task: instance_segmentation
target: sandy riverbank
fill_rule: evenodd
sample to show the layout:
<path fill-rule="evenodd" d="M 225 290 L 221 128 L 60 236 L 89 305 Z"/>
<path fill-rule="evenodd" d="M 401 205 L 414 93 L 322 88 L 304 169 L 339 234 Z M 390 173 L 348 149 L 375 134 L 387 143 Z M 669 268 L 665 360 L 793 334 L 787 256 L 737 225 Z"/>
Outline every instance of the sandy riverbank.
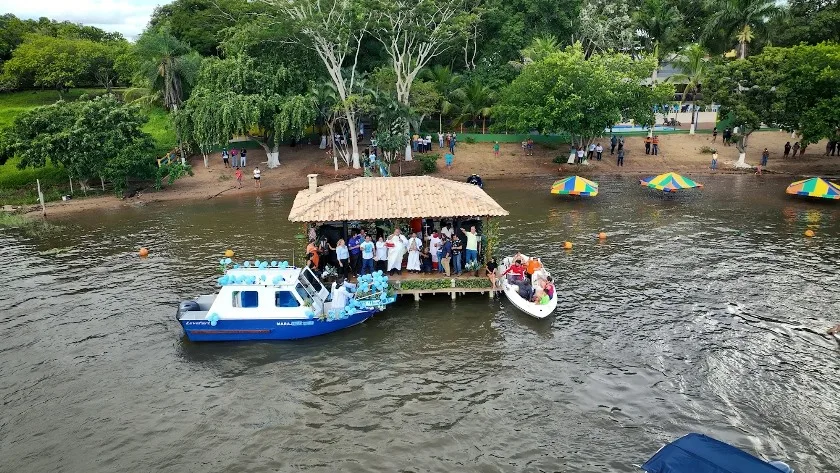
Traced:
<path fill-rule="evenodd" d="M 558 156 L 567 157 L 569 148 L 565 145 L 558 147 L 536 145 L 532 156 L 526 156 L 519 144 L 501 144 L 500 157 L 495 157 L 490 143 L 471 144 L 459 143 L 453 167 L 446 170 L 442 158 L 438 163 L 438 171 L 435 176 L 462 181 L 475 172 L 487 179 L 514 179 L 532 177 L 550 178 L 573 174 L 592 176 L 611 174 L 642 176 L 672 171 L 688 174 L 736 173 L 753 172 L 733 168 L 739 154 L 734 146 L 724 147 L 719 141 L 713 144 L 711 135 L 663 135 L 658 156 L 645 155 L 642 137 L 626 137 L 626 153 L 624 166 L 619 168 L 607 150 L 602 161 L 593 161 L 587 166 L 556 164 L 551 161 Z M 323 151 L 312 145 L 282 148 L 280 154 L 281 166 L 275 169 L 265 169 L 265 155 L 260 149 L 249 152 L 249 167 L 244 174 L 243 188 L 237 188 L 232 169 L 224 168 L 219 154 L 212 156 L 206 169 L 200 156 L 192 158 L 195 175 L 183 178 L 159 191 L 151 189 L 142 190 L 132 197 L 123 199 L 111 196 L 47 203 L 47 217 L 59 217 L 77 212 L 118 209 L 179 200 L 207 200 L 222 196 L 260 192 L 296 191 L 307 186 L 307 174 L 318 173 L 321 185 L 361 175 L 361 171 L 341 166 L 337 173 Z M 747 153 L 747 163 L 756 165 L 765 146 L 770 150 L 770 160 L 766 172 L 796 176 L 840 176 L 840 157 L 825 157 L 825 141 L 809 146 L 803 157 L 782 159 L 784 143 L 790 140 L 790 134 L 776 131 L 753 133 Z M 719 170 L 713 171 L 709 168 L 711 155 L 699 152 L 704 146 L 716 147 L 719 154 Z M 261 189 L 255 189 L 252 173 L 255 163 L 262 169 Z M 403 174 L 417 174 L 418 166 L 416 162 L 403 164 Z M 605 137 L 602 143 L 607 149 L 609 138 Z M 399 167 L 395 164 L 391 171 L 396 175 Z"/>

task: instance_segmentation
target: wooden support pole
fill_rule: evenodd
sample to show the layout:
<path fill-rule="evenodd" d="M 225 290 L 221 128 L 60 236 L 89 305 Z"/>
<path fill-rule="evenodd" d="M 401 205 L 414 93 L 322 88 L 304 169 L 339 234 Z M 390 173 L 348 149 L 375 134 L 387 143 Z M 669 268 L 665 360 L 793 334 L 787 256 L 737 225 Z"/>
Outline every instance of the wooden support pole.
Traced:
<path fill-rule="evenodd" d="M 44 198 L 43 194 L 41 190 L 40 181 L 40 179 L 36 179 L 37 186 L 37 190 L 40 202 L 42 209 L 42 214 L 45 218 L 46 216 L 46 212 Z"/>

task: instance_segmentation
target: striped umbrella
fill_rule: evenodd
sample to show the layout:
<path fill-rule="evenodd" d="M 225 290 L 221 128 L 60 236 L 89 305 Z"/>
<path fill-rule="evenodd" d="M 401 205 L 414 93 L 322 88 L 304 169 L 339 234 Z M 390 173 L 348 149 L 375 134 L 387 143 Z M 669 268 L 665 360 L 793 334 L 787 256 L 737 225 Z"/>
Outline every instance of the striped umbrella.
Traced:
<path fill-rule="evenodd" d="M 840 199 L 840 185 L 828 181 L 818 177 L 797 181 L 789 185 L 786 190 L 788 194 L 830 199 Z"/>
<path fill-rule="evenodd" d="M 703 187 L 702 184 L 696 182 L 690 179 L 673 172 L 663 174 L 640 180 L 641 185 L 654 189 L 661 190 L 667 192 L 672 192 L 677 190 L 690 188 Z"/>
<path fill-rule="evenodd" d="M 551 194 L 588 196 L 595 197 L 598 193 L 598 184 L 590 180 L 577 176 L 571 176 L 557 181 L 552 185 Z"/>

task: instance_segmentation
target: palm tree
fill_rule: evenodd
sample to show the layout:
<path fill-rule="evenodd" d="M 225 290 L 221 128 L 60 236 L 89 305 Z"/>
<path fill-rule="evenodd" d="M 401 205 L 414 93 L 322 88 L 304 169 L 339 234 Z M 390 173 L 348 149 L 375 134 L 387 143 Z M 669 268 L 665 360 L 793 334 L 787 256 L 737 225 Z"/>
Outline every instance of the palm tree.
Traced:
<path fill-rule="evenodd" d="M 434 84 L 435 88 L 441 97 L 439 112 L 439 132 L 442 132 L 442 115 L 454 112 L 455 106 L 450 100 L 454 91 L 458 88 L 462 80 L 461 75 L 453 72 L 449 66 L 436 65 L 428 69 L 424 69 L 423 76 L 428 80 Z"/>
<path fill-rule="evenodd" d="M 683 20 L 683 16 L 677 8 L 664 0 L 646 0 L 638 11 L 634 14 L 633 18 L 638 28 L 637 33 L 641 38 L 643 46 L 657 59 L 657 65 L 652 74 L 652 80 L 655 84 L 657 78 L 659 61 L 672 51 L 672 46 L 674 42 L 674 35 Z"/>
<path fill-rule="evenodd" d="M 535 37 L 529 45 L 529 46 L 521 50 L 520 53 L 523 59 L 523 64 L 525 65 L 543 60 L 544 59 L 552 54 L 560 51 L 560 45 L 557 40 L 557 38 L 551 35 L 547 35 L 540 37 Z"/>
<path fill-rule="evenodd" d="M 669 81 L 673 82 L 684 83 L 685 87 L 680 107 L 688 94 L 691 93 L 692 114 L 691 119 L 690 134 L 695 134 L 696 124 L 695 116 L 697 112 L 696 108 L 697 94 L 701 85 L 705 81 L 707 73 L 710 68 L 706 49 L 697 43 L 693 43 L 685 47 L 680 55 L 676 56 L 672 63 L 675 69 L 681 72 L 668 78 Z"/>
<path fill-rule="evenodd" d="M 196 78 L 201 61 L 201 57 L 187 45 L 176 38 L 165 28 L 146 30 L 137 42 L 135 49 L 140 62 L 140 73 L 148 88 L 161 98 L 165 107 L 169 110 L 176 110 L 185 99 L 189 88 Z"/>
<path fill-rule="evenodd" d="M 474 80 L 465 86 L 456 90 L 453 95 L 459 106 L 460 115 L 457 120 L 463 130 L 464 121 L 471 120 L 475 125 L 480 118 L 482 122 L 482 134 L 486 132 L 486 120 L 491 112 L 491 107 L 495 99 L 495 95 L 492 89 L 477 80 Z"/>
<path fill-rule="evenodd" d="M 738 42 L 738 54 L 740 60 L 747 57 L 747 45 L 753 40 L 755 30 L 761 30 L 770 19 L 782 15 L 784 11 L 775 0 L 718 0 L 714 5 L 715 12 L 710 16 L 703 34 L 704 40 L 708 40 L 720 31 L 724 31 L 727 37 L 736 38 Z"/>

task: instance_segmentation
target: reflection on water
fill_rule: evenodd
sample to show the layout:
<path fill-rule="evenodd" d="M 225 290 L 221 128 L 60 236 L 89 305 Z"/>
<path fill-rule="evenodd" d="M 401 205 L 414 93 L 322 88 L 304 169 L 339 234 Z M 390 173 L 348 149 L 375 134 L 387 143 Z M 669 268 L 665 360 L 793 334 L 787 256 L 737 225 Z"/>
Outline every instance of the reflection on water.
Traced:
<path fill-rule="evenodd" d="M 601 194 L 595 199 L 565 199 L 547 194 L 550 182 L 518 184 L 489 182 L 486 188 L 512 215 L 500 220 L 503 250 L 539 254 L 557 276 L 561 301 L 556 317 L 538 321 L 519 313 L 505 299 L 428 297 L 419 303 L 404 299 L 365 324 L 319 339 L 278 343 L 191 344 L 183 338 L 173 316 L 176 302 L 212 288 L 218 256 L 230 246 L 241 259 L 300 258 L 300 226 L 286 221 L 293 194 L 267 194 L 99 213 L 76 218 L 63 235 L 33 241 L 2 232 L 0 348 L 2 410 L 0 414 L 0 471 L 570 471 L 631 471 L 664 443 L 693 430 L 707 433 L 770 458 L 785 458 L 800 471 L 832 471 L 839 460 L 838 346 L 813 333 L 839 321 L 837 289 L 838 206 L 785 197 L 786 181 L 752 176 L 713 176 L 702 179 L 704 190 L 667 197 L 641 189 L 633 177 L 600 178 Z M 137 259 L 135 251 L 141 244 L 153 250 L 149 259 Z M 812 240 L 801 236 L 807 227 L 817 232 Z M 561 249 L 565 239 L 575 243 L 572 252 Z M 608 232 L 607 241 L 597 241 L 598 231 Z"/>

